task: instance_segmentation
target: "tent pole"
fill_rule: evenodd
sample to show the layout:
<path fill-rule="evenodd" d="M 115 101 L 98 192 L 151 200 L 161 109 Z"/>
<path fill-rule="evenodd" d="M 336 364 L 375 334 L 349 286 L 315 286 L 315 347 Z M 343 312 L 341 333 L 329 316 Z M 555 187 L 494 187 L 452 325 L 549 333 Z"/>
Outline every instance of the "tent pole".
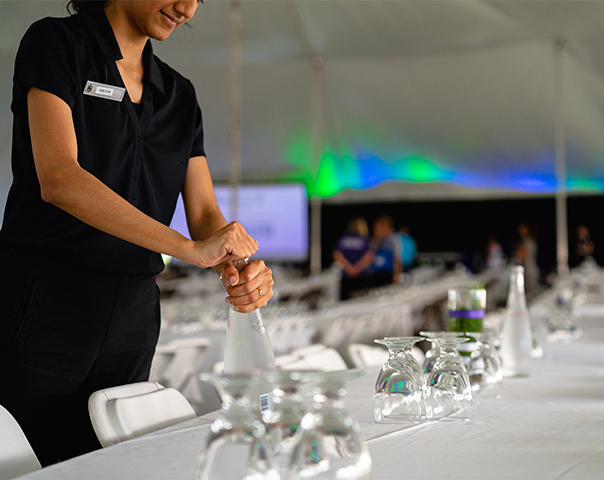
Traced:
<path fill-rule="evenodd" d="M 317 192 L 318 184 L 317 180 L 319 171 L 322 142 L 323 117 L 324 61 L 322 57 L 315 55 L 312 59 L 313 74 L 311 114 L 311 144 L 312 152 L 311 167 L 313 184 L 311 187 L 310 218 L 311 216 L 310 229 L 311 233 L 310 254 L 310 267 L 311 273 L 320 273 L 322 252 L 321 247 L 321 211 L 322 203 L 321 198 Z"/>
<path fill-rule="evenodd" d="M 230 5 L 230 99 L 229 126 L 229 174 L 231 214 L 230 220 L 238 220 L 238 189 L 240 184 L 241 170 L 241 37 L 242 23 L 241 0 L 231 0 Z"/>
<path fill-rule="evenodd" d="M 566 39 L 556 39 L 554 43 L 555 59 L 555 166 L 557 187 L 556 192 L 556 217 L 557 239 L 557 267 L 558 275 L 562 276 L 568 274 L 569 270 L 568 221 L 567 215 L 566 162 L 566 138 L 565 111 L 566 107 L 565 100 L 564 63 L 564 59 L 566 48 Z"/>

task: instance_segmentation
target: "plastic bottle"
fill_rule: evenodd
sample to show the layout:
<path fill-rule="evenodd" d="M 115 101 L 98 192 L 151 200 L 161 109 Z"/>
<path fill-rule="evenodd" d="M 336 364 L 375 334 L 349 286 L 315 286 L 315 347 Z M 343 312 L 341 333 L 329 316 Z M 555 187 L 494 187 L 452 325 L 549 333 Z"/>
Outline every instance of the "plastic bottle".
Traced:
<path fill-rule="evenodd" d="M 503 374 L 505 377 L 526 376 L 530 374 L 530 362 L 533 343 L 532 333 L 529 314 L 526 301 L 524 287 L 524 267 L 517 266 L 512 268 L 508 298 L 500 350 Z"/>
<path fill-rule="evenodd" d="M 264 325 L 260 308 L 248 313 L 235 312 L 231 306 L 229 310 L 229 317 L 227 329 L 225 346 L 224 369 L 224 374 L 248 373 L 255 370 L 272 371 L 276 370 L 274 355 L 268 334 Z M 269 408 L 270 400 L 270 394 L 272 388 L 268 380 L 263 380 L 256 386 L 250 388 L 250 400 L 252 404 L 259 404 L 262 413 Z M 236 263 L 236 266 L 240 272 L 247 266 L 247 260 Z"/>

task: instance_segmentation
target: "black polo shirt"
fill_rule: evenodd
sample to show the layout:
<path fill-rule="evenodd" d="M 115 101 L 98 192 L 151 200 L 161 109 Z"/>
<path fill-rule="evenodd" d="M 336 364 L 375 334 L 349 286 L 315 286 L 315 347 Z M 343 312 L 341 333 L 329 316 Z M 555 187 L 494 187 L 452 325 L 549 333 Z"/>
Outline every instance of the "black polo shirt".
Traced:
<path fill-rule="evenodd" d="M 27 91 L 32 86 L 53 93 L 62 99 L 71 107 L 78 145 L 78 161 L 81 166 L 143 212 L 165 225 L 169 225 L 184 181 L 189 158 L 204 155 L 202 117 L 192 83 L 154 56 L 150 41 L 144 51 L 145 78 L 140 117 L 126 93 L 118 100 L 125 89 L 115 62 L 123 57 L 110 24 L 103 11 L 90 14 L 75 15 L 65 18 L 46 18 L 33 24 L 22 39 L 15 63 L 12 110 L 14 114 L 12 164 L 14 178 L 7 201 L 3 226 L 0 232 L 0 247 L 15 247 L 60 258 L 86 266 L 128 275 L 158 274 L 164 268 L 160 255 L 102 232 L 80 221 L 58 208 L 42 200 L 34 165 L 27 113 Z"/>

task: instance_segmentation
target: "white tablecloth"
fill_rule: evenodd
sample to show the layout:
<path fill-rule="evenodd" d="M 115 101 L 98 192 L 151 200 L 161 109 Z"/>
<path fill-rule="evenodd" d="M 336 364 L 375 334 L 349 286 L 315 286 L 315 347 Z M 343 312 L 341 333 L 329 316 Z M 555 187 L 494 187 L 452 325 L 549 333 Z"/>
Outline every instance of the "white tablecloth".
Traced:
<path fill-rule="evenodd" d="M 583 479 L 604 478 L 604 357 L 593 352 L 604 352 L 604 318 L 586 317 L 581 320 L 584 336 L 572 344 L 547 347 L 548 358 L 534 361 L 531 377 L 505 379 L 500 398 L 475 396 L 471 422 L 429 422 L 411 427 L 375 424 L 372 419 L 372 392 L 377 370 L 368 371 L 366 376 L 352 383 L 346 398 L 348 407 L 360 424 L 373 458 L 373 479 L 429 479 L 433 478 L 484 479 Z M 23 477 L 29 479 L 194 479 L 197 457 L 215 413 L 164 430 L 70 460 Z M 559 353 L 572 348 L 572 358 Z"/>

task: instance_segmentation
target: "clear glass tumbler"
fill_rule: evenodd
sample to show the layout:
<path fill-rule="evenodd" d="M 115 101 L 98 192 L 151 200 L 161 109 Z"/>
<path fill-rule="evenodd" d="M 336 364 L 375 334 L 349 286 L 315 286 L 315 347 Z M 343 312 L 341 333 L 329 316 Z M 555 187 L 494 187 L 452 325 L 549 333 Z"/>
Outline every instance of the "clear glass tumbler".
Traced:
<path fill-rule="evenodd" d="M 282 371 L 271 372 L 268 376 L 268 380 L 273 384 L 273 388 L 270 409 L 264 412 L 262 416 L 275 460 L 279 466 L 282 480 L 288 477 L 288 471 L 293 450 L 296 444 L 296 434 L 300 428 L 302 418 L 309 412 L 309 408 L 304 401 L 299 389 L 305 384 L 312 381 L 316 372 L 308 371 Z"/>
<path fill-rule="evenodd" d="M 496 349 L 493 345 L 493 340 L 499 335 L 493 331 L 486 331 L 484 332 L 466 332 L 467 335 L 476 339 L 477 345 L 476 349 L 473 351 L 467 367 L 468 376 L 472 387 L 473 394 L 480 393 L 487 393 L 499 395 L 503 377 L 500 358 Z"/>
<path fill-rule="evenodd" d="M 427 381 L 426 410 L 426 418 L 431 419 L 466 420 L 471 419 L 472 388 L 463 362 L 457 350 L 458 345 L 468 340 L 467 338 L 449 336 L 433 339 L 438 345 L 440 352 L 433 369 Z"/>
<path fill-rule="evenodd" d="M 260 418 L 259 410 L 251 405 L 249 393 L 261 377 L 257 375 L 247 374 L 202 374 L 202 380 L 212 382 L 222 399 L 221 413 L 212 424 L 210 434 L 200 454 L 197 473 L 197 478 L 201 480 L 229 480 L 233 479 L 258 480 L 280 480 L 279 470 L 274 460 L 265 427 Z"/>
<path fill-rule="evenodd" d="M 364 374 L 358 370 L 346 370 L 348 371 L 325 372 L 318 373 L 315 379 L 312 411 L 303 417 L 300 428 L 296 436 L 296 445 L 293 452 L 290 473 L 292 479 L 320 479 L 324 480 L 341 479 L 352 480 L 369 478 L 372 462 L 368 447 L 360 433 L 360 427 L 347 410 L 342 399 L 346 392 L 345 387 L 348 382 Z"/>
<path fill-rule="evenodd" d="M 445 332 L 441 331 L 439 332 L 421 331 L 420 335 L 430 342 L 430 348 L 425 353 L 425 359 L 422 366 L 422 369 L 425 375 L 430 375 L 436 361 L 440 354 L 440 350 L 436 341 L 435 338 L 449 337 L 460 337 L 464 334 L 460 332 Z"/>
<path fill-rule="evenodd" d="M 423 337 L 389 337 L 375 340 L 375 342 L 387 346 L 389 353 L 389 357 L 381 369 L 376 382 L 373 399 L 374 413 L 375 422 L 389 422 L 416 423 L 420 421 L 425 414 L 424 409 L 424 403 L 425 377 L 422 369 L 411 353 L 412 346 L 423 339 Z"/>

